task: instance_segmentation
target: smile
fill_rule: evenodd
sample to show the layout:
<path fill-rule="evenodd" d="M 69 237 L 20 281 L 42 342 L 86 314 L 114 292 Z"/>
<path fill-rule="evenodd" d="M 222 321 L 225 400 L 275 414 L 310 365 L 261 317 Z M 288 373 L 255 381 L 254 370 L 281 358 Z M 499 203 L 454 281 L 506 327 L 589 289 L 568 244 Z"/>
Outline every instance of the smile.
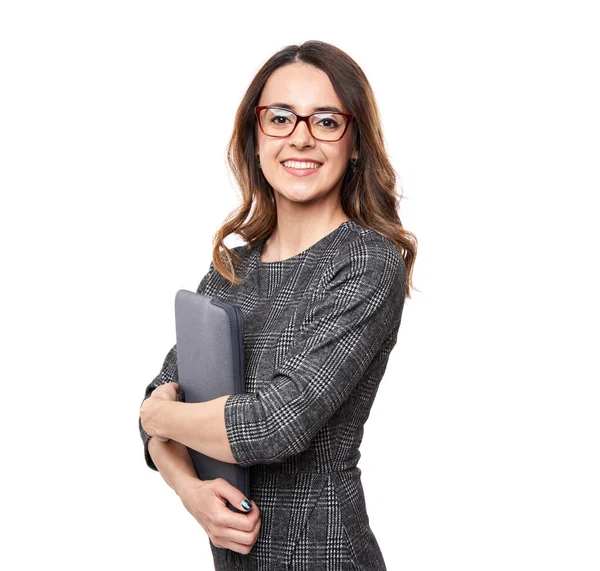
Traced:
<path fill-rule="evenodd" d="M 307 176 L 316 173 L 320 169 L 322 165 L 315 168 L 297 168 L 287 167 L 282 164 L 282 168 L 291 175 L 300 177 Z"/>

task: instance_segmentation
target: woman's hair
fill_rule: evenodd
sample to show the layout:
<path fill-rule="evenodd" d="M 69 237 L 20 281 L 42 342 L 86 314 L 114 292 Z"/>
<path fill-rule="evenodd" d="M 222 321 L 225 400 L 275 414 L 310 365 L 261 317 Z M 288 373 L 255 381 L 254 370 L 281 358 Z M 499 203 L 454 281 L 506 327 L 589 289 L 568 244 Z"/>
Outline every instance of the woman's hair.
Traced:
<path fill-rule="evenodd" d="M 266 82 L 274 71 L 283 66 L 295 63 L 306 63 L 314 66 L 327 74 L 337 95 L 349 112 L 355 117 L 353 147 L 360 151 L 354 170 L 349 166 L 344 174 L 341 189 L 341 205 L 345 214 L 362 226 L 369 227 L 392 241 L 404 258 L 407 272 L 406 295 L 410 298 L 413 265 L 416 257 L 417 241 L 416 236 L 403 228 L 398 212 L 401 195 L 396 193 L 396 174 L 387 156 L 379 113 L 371 86 L 362 70 L 353 59 L 337 47 L 321 41 L 308 41 L 298 45 L 289 45 L 274 54 L 260 69 L 249 86 L 237 110 L 233 131 L 227 149 L 227 161 L 241 190 L 242 204 L 228 216 L 213 237 L 213 266 L 224 278 L 236 285 L 243 282 L 234 271 L 241 259 L 223 243 L 229 234 L 239 234 L 251 248 L 274 231 L 277 221 L 276 203 L 273 190 L 261 171 L 256 153 L 257 125 L 255 110 Z"/>

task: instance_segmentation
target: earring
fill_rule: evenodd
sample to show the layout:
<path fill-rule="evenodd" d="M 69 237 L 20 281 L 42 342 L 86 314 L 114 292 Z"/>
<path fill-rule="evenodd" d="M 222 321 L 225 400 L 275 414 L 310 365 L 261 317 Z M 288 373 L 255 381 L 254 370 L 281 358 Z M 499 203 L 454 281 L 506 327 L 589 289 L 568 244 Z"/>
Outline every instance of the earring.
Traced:
<path fill-rule="evenodd" d="M 262 168 L 260 161 L 260 158 L 257 154 L 258 165 L 259 169 L 263 169 Z"/>
<path fill-rule="evenodd" d="M 357 158 L 352 158 L 350 162 L 351 164 L 352 174 L 355 174 L 356 170 L 356 168 Z"/>

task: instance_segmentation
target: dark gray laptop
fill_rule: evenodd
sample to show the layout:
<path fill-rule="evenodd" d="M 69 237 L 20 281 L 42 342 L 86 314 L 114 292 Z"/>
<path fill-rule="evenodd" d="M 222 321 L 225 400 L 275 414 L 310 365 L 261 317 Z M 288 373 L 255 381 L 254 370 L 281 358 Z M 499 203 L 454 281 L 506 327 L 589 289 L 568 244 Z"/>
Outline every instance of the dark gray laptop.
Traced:
<path fill-rule="evenodd" d="M 183 389 L 183 401 L 188 402 L 202 402 L 214 399 L 225 395 L 245 392 L 244 363 L 244 316 L 238 307 L 215 297 L 181 289 L 175 295 L 176 334 L 178 378 L 180 389 Z M 223 478 L 249 498 L 249 468 L 214 459 L 188 447 L 189 452 L 199 478 L 205 480 Z M 237 512 L 245 513 L 233 506 L 228 501 L 227 506 Z"/>

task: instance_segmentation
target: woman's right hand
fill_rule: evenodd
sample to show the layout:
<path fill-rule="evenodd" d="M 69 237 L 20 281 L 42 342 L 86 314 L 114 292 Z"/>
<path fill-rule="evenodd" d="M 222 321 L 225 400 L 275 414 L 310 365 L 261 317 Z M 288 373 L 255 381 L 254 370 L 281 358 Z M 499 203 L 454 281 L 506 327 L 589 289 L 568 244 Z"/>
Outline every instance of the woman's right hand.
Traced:
<path fill-rule="evenodd" d="M 190 479 L 179 495 L 185 507 L 204 529 L 215 547 L 228 549 L 243 554 L 249 553 L 257 539 L 261 524 L 259 509 L 253 500 L 249 500 L 252 505 L 252 509 L 245 513 L 236 513 L 227 506 L 227 500 L 236 508 L 242 510 L 241 503 L 245 497 L 241 491 L 233 486 L 223 478 L 218 478 L 213 480 Z"/>

